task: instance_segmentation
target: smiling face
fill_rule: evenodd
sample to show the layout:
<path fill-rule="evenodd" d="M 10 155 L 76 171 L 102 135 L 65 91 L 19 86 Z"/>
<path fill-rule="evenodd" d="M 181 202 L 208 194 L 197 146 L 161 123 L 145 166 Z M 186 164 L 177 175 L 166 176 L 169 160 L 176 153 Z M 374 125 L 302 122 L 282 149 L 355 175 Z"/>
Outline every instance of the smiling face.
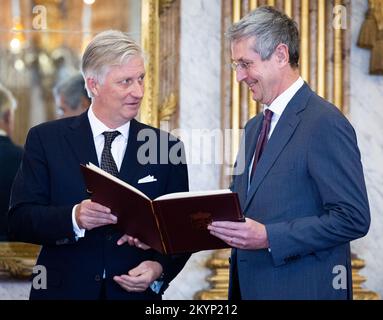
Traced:
<path fill-rule="evenodd" d="M 234 61 L 238 63 L 236 70 L 237 81 L 240 82 L 242 81 L 246 83 L 251 91 L 254 100 L 267 105 L 270 105 L 275 98 L 281 93 L 279 91 L 281 79 L 281 74 L 280 65 L 277 61 L 277 56 L 273 53 L 269 60 L 262 61 L 261 56 L 253 50 L 254 42 L 254 37 L 237 40 L 233 42 L 231 46 L 233 62 Z"/>
<path fill-rule="evenodd" d="M 140 56 L 131 56 L 122 64 L 109 67 L 100 82 L 91 78 L 87 79 L 88 86 L 93 93 L 92 107 L 95 114 L 102 122 L 110 128 L 116 128 L 128 122 L 136 116 L 139 110 L 144 93 L 144 82 L 145 70 L 143 58 Z"/>

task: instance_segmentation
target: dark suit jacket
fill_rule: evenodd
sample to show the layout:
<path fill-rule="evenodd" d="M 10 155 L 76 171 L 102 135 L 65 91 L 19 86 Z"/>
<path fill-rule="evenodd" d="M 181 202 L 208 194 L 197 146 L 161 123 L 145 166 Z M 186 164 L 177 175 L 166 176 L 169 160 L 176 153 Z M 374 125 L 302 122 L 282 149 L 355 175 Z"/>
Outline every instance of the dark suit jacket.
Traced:
<path fill-rule="evenodd" d="M 355 133 L 351 125 L 338 109 L 315 94 L 305 83 L 288 104 L 263 152 L 248 192 L 248 168 L 254 152 L 257 137 L 260 131 L 263 114 L 259 114 L 248 122 L 245 129 L 245 138 L 242 144 L 237 163 L 244 162 L 245 172 L 234 177 L 232 190 L 239 193 L 241 206 L 246 216 L 266 225 L 271 252 L 266 249 L 260 250 L 232 250 L 231 267 L 230 298 L 235 298 L 236 287 L 235 276 L 238 275 L 240 290 L 243 299 L 346 299 L 352 297 L 350 241 L 365 235 L 369 229 L 370 217 L 368 201 L 358 147 Z M 333 284 L 342 284 L 343 289 L 335 289 Z"/>
<path fill-rule="evenodd" d="M 120 288 L 113 280 L 113 276 L 125 274 L 144 260 L 157 260 L 163 265 L 165 276 L 163 290 L 183 267 L 190 255 L 174 256 L 163 256 L 151 249 L 146 251 L 127 245 L 117 246 L 116 242 L 122 234 L 113 226 L 106 226 L 87 231 L 84 238 L 75 241 L 71 215 L 73 206 L 88 197 L 79 165 L 91 162 L 98 165 L 97 157 L 87 113 L 79 116 L 45 123 L 31 129 L 28 135 L 22 164 L 15 181 L 9 215 L 10 236 L 15 240 L 34 243 L 43 245 L 37 264 L 47 267 L 48 290 L 36 290 L 32 288 L 31 299 L 96 299 L 100 296 L 101 280 L 105 269 L 106 273 L 106 291 L 108 299 L 160 299 L 160 295 L 155 294 L 150 288 L 143 293 L 129 293 Z M 186 164 L 139 164 L 136 151 L 147 141 L 138 141 L 137 136 L 142 129 L 149 129 L 155 139 L 160 137 L 160 130 L 152 128 L 132 119 L 130 126 L 128 144 L 118 177 L 140 190 L 152 198 L 169 193 L 188 190 L 188 178 Z M 138 180 L 150 174 L 158 179 L 155 183 L 137 184 Z M 155 159 L 159 159 L 160 150 L 157 139 L 152 146 L 154 151 Z M 168 134 L 161 132 L 162 137 L 168 138 Z"/>
<path fill-rule="evenodd" d="M 23 151 L 21 147 L 17 146 L 11 141 L 9 137 L 0 136 L 0 241 L 7 240 L 7 215 L 9 204 L 11 187 L 22 158 Z"/>

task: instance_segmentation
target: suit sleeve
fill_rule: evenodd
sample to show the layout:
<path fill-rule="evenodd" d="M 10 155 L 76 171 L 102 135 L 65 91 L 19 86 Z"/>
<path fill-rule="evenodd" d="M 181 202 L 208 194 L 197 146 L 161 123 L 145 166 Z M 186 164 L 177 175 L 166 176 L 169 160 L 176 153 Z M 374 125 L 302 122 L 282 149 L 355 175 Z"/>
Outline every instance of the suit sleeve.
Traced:
<path fill-rule="evenodd" d="M 50 205 L 50 178 L 48 162 L 45 157 L 44 149 L 37 129 L 33 128 L 29 132 L 25 146 L 25 150 L 22 162 L 13 185 L 10 204 L 9 217 L 9 233 L 11 240 L 47 245 L 64 244 L 70 243 L 75 241 L 71 217 L 72 206 L 59 206 L 55 207 Z"/>
<path fill-rule="evenodd" d="M 188 175 L 184 148 L 182 142 L 179 141 L 170 148 L 170 170 L 169 170 L 166 188 L 166 193 L 184 192 L 189 190 Z M 162 265 L 164 274 L 163 283 L 160 293 L 163 293 L 169 285 L 170 282 L 175 278 L 185 265 L 191 254 L 163 255 L 155 251 L 153 255 L 153 260 L 158 261 Z M 180 163 L 173 163 L 172 155 L 181 160 Z M 178 156 L 171 152 L 178 148 L 180 153 Z"/>
<path fill-rule="evenodd" d="M 338 115 L 331 118 L 327 117 L 318 123 L 317 127 L 312 133 L 307 155 L 308 163 L 308 173 L 313 182 L 312 187 L 316 188 L 322 201 L 321 205 L 323 214 L 314 213 L 310 216 L 280 223 L 266 225 L 272 255 L 275 265 L 281 265 L 287 262 L 304 256 L 308 254 L 316 254 L 320 256 L 326 250 L 364 236 L 368 231 L 370 223 L 370 213 L 361 160 L 354 130 L 345 117 Z"/>

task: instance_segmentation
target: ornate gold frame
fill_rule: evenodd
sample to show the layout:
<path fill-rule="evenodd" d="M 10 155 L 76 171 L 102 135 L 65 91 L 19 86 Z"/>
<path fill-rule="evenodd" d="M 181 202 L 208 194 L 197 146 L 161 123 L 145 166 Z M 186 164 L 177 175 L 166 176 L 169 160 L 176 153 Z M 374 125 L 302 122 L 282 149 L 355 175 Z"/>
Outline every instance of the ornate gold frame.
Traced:
<path fill-rule="evenodd" d="M 164 58 L 160 49 L 161 45 L 160 40 L 161 20 L 161 16 L 166 10 L 171 9 L 172 5 L 176 5 L 178 0 L 142 0 L 141 33 L 141 43 L 143 48 L 147 55 L 146 67 L 147 69 L 147 77 L 145 78 L 146 92 L 141 107 L 140 116 L 140 120 L 145 123 L 155 127 L 159 127 L 161 121 L 169 121 L 172 116 L 176 113 L 178 105 L 178 97 L 177 93 L 178 89 L 178 84 L 169 84 L 176 87 L 171 89 L 170 92 L 162 92 L 160 88 L 160 61 Z M 161 81 L 168 81 L 168 79 L 161 79 Z M 175 40 L 178 41 L 176 33 Z M 177 25 L 172 27 L 176 29 Z M 174 44 L 176 48 L 178 44 Z"/>
<path fill-rule="evenodd" d="M 144 50 L 147 54 L 147 61 L 146 91 L 144 99 L 142 103 L 140 117 L 141 121 L 158 128 L 160 120 L 168 120 L 176 113 L 178 106 L 177 90 L 171 90 L 171 93 L 165 93 L 165 97 L 164 101 L 159 101 L 160 92 L 159 81 L 160 59 L 160 15 L 171 8 L 173 4 L 179 5 L 178 0 L 142 0 L 141 7 L 141 43 Z M 23 243 L 18 243 L 0 242 L 0 276 L 10 276 L 18 278 L 25 278 L 30 276 L 41 246 Z"/>
<path fill-rule="evenodd" d="M 368 10 L 366 14 L 366 18 L 361 28 L 358 41 L 358 46 L 364 48 L 371 50 L 370 67 L 370 74 L 380 75 L 383 74 L 383 0 L 369 0 L 369 6 Z"/>

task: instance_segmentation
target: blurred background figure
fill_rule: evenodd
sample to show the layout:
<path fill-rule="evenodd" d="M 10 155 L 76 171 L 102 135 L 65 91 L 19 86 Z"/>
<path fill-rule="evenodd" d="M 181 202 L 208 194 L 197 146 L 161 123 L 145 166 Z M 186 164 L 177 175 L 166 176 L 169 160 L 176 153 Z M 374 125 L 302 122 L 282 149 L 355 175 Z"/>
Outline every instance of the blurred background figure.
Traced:
<path fill-rule="evenodd" d="M 63 81 L 58 83 L 53 90 L 54 97 L 57 110 L 57 114 L 58 118 L 74 116 L 78 115 L 82 113 L 87 110 L 90 105 L 91 101 L 89 97 L 85 88 L 85 83 L 82 75 L 78 73 Z"/>
<path fill-rule="evenodd" d="M 17 104 L 13 94 L 6 88 L 0 85 L 0 241 L 7 240 L 7 214 L 10 196 L 10 192 L 13 181 L 21 161 L 23 151 L 21 147 L 15 145 L 11 139 L 14 123 L 14 114 Z"/>

